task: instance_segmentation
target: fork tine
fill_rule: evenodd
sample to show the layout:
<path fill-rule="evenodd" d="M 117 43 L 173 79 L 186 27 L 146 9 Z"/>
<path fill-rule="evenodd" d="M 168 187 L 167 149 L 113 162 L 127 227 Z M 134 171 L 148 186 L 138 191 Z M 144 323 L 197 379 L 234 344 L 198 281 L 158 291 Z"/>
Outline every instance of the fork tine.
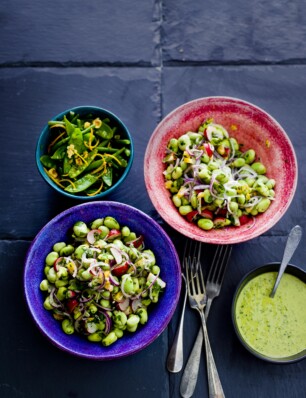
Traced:
<path fill-rule="evenodd" d="M 183 267 L 185 266 L 185 262 L 184 259 L 185 259 L 192 256 L 194 252 L 198 251 L 198 258 L 200 258 L 201 250 L 201 248 L 198 248 L 197 245 L 198 242 L 194 242 L 193 240 L 189 239 L 187 239 L 184 247 L 183 258 L 183 262 L 182 260 Z"/>
<path fill-rule="evenodd" d="M 193 280 L 194 280 L 197 282 L 193 284 L 196 285 L 197 289 L 195 290 L 195 294 L 197 294 L 201 293 L 201 288 L 199 283 L 198 272 L 200 267 L 196 257 L 195 258 L 194 256 L 192 265 L 193 271 Z"/>
<path fill-rule="evenodd" d="M 184 259 L 185 267 L 186 283 L 188 294 L 190 294 L 190 279 L 189 275 L 190 271 L 189 266 L 189 258 L 185 257 Z"/>
<path fill-rule="evenodd" d="M 231 253 L 232 247 L 231 245 L 219 245 L 216 250 L 209 272 L 207 279 L 208 281 L 215 282 L 222 282 L 224 277 L 224 271 L 226 268 Z"/>
<path fill-rule="evenodd" d="M 200 291 L 201 293 L 205 293 L 206 289 L 205 288 L 205 284 L 203 274 L 202 268 L 203 267 L 199 266 L 199 270 L 200 278 L 197 279 L 201 279 L 202 286 L 202 290 L 201 288 Z"/>
<path fill-rule="evenodd" d="M 191 288 L 192 286 L 191 292 L 192 296 L 194 294 L 196 294 L 195 281 L 194 283 L 195 275 L 193 271 L 194 261 L 191 263 L 191 260 L 189 256 L 190 271 L 191 279 L 190 278 L 191 284 Z"/>

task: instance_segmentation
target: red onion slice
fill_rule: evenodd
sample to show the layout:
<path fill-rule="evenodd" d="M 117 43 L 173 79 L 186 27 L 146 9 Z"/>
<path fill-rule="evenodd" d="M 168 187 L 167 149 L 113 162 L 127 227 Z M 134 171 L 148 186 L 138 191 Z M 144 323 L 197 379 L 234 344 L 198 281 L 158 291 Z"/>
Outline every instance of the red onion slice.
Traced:
<path fill-rule="evenodd" d="M 111 246 L 110 251 L 114 258 L 117 264 L 120 264 L 122 261 L 122 255 L 118 248 L 114 247 L 112 247 Z"/>
<path fill-rule="evenodd" d="M 143 237 L 141 234 L 139 237 L 132 241 L 126 242 L 126 245 L 131 246 L 129 245 L 133 245 L 136 248 L 140 247 L 143 243 Z"/>
<path fill-rule="evenodd" d="M 159 276 L 159 273 L 158 273 L 151 282 L 149 286 L 145 288 L 142 292 L 137 295 L 136 298 L 140 298 L 142 295 L 144 293 L 149 290 L 150 290 L 150 289 L 154 284 Z M 149 274 L 148 279 L 150 275 L 154 275 L 153 274 Z"/>
<path fill-rule="evenodd" d="M 126 311 L 130 304 L 130 302 L 129 298 L 127 298 L 123 301 L 118 303 L 117 305 L 120 310 L 124 312 L 125 311 Z"/>
<path fill-rule="evenodd" d="M 93 275 L 97 275 L 97 272 L 94 273 L 93 270 L 94 269 L 98 267 L 105 266 L 105 265 L 108 266 L 108 264 L 104 262 L 100 261 L 98 262 L 95 260 L 94 260 L 88 269 L 88 271 L 92 273 Z"/>
<path fill-rule="evenodd" d="M 141 301 L 138 297 L 138 299 L 133 300 L 131 306 L 134 313 L 137 309 L 142 307 L 143 306 Z"/>
<path fill-rule="evenodd" d="M 116 277 L 111 274 L 109 276 L 109 280 L 111 284 L 115 286 L 119 286 L 120 284 Z"/>
<path fill-rule="evenodd" d="M 50 303 L 52 306 L 53 307 L 57 308 L 62 307 L 62 303 L 60 301 L 56 296 L 55 294 L 56 288 L 53 288 L 50 293 L 49 298 Z"/>
<path fill-rule="evenodd" d="M 130 275 L 128 274 L 126 274 L 122 276 L 121 285 L 121 290 L 123 295 L 127 298 L 131 298 L 133 296 L 125 292 L 124 287 L 125 282 L 128 277 L 130 277 Z"/>
<path fill-rule="evenodd" d="M 111 330 L 112 325 L 112 321 L 110 317 L 107 313 L 107 312 L 102 311 L 102 313 L 104 316 L 106 321 L 105 330 L 105 334 L 109 334 L 109 333 Z"/>
<path fill-rule="evenodd" d="M 87 235 L 87 240 L 90 244 L 94 244 L 96 240 L 96 235 L 100 235 L 102 231 L 98 229 L 94 229 L 90 231 L 89 231 Z"/>

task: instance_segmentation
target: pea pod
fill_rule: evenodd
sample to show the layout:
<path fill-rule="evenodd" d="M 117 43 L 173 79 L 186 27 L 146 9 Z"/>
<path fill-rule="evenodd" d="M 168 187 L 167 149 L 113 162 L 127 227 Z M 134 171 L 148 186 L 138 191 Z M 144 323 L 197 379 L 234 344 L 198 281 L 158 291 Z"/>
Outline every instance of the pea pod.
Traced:
<path fill-rule="evenodd" d="M 64 120 L 66 128 L 67 133 L 70 137 L 74 131 L 76 126 L 69 121 L 66 116 L 65 114 L 63 121 Z"/>
<path fill-rule="evenodd" d="M 69 159 L 67 155 L 67 153 L 64 157 L 63 166 L 63 174 L 68 174 L 71 168 L 72 167 L 70 161 L 69 163 Z"/>
<path fill-rule="evenodd" d="M 72 184 L 65 188 L 65 191 L 68 192 L 72 193 L 76 193 L 84 191 L 94 184 L 98 179 L 99 178 L 95 176 L 90 174 L 86 174 L 86 175 L 73 183 L 73 186 Z"/>
<path fill-rule="evenodd" d="M 110 168 L 108 168 L 105 174 L 102 175 L 102 179 L 106 185 L 110 187 L 112 184 L 113 176 L 112 169 Z"/>
<path fill-rule="evenodd" d="M 69 137 L 67 137 L 55 143 L 53 147 L 52 148 L 52 153 L 53 153 L 60 147 L 64 144 L 68 143 L 69 139 Z"/>
<path fill-rule="evenodd" d="M 103 120 L 102 125 L 96 132 L 97 135 L 104 139 L 109 139 L 113 138 L 114 132 L 112 128 L 106 123 Z"/>
<path fill-rule="evenodd" d="M 78 128 L 77 127 L 72 133 L 70 137 L 69 144 L 69 145 L 73 145 L 75 150 L 80 154 L 85 150 L 85 147 L 83 141 L 83 135 L 80 129 Z"/>
<path fill-rule="evenodd" d="M 62 160 L 64 158 L 66 150 L 66 146 L 64 145 L 63 145 L 59 147 L 54 153 L 51 157 L 51 159 L 56 160 Z"/>
<path fill-rule="evenodd" d="M 94 149 L 93 151 L 89 153 L 87 158 L 85 159 L 86 163 L 84 162 L 80 165 L 73 165 L 70 169 L 68 174 L 70 178 L 74 178 L 81 174 L 82 172 L 86 170 L 86 169 L 91 163 L 94 159 L 97 153 L 97 149 Z"/>
<path fill-rule="evenodd" d="M 49 168 L 53 168 L 56 167 L 56 163 L 53 159 L 52 160 L 50 156 L 46 155 L 42 155 L 40 158 L 40 160 L 43 165 L 44 166 L 49 169 Z"/>

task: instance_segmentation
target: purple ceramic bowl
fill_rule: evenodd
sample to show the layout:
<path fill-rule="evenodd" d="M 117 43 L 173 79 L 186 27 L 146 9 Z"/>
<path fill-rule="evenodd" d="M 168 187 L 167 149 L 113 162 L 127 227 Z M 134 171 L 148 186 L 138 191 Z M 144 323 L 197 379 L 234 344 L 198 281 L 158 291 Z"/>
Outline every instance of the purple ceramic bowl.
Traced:
<path fill-rule="evenodd" d="M 26 301 L 36 324 L 44 335 L 57 347 L 71 354 L 78 356 L 96 360 L 110 360 L 136 353 L 150 344 L 162 333 L 167 326 L 175 310 L 179 298 L 181 283 L 180 263 L 174 246 L 170 239 L 161 227 L 152 219 L 142 212 L 130 206 L 116 202 L 104 201 L 81 204 L 71 208 L 61 213 L 44 226 L 32 243 L 26 257 L 24 273 L 24 288 Z M 121 225 L 126 225 L 138 234 L 143 235 L 146 247 L 152 250 L 155 254 L 157 263 L 161 269 L 161 276 L 167 285 L 157 304 L 149 308 L 149 319 L 146 325 L 139 327 L 136 333 L 127 333 L 113 345 L 105 347 L 98 343 L 92 343 L 77 335 L 67 335 L 62 331 L 60 322 L 56 321 L 50 312 L 46 311 L 43 306 L 43 294 L 39 288 L 40 283 L 44 276 L 45 257 L 52 249 L 53 244 L 60 241 L 67 241 L 69 228 L 73 226 L 75 222 L 81 220 L 87 223 L 97 218 L 104 217 L 108 215 L 115 217 Z"/>
<path fill-rule="evenodd" d="M 207 243 L 218 244 L 231 244 L 246 241 L 261 235 L 276 224 L 287 210 L 293 198 L 296 189 L 298 172 L 295 152 L 290 140 L 286 133 L 276 120 L 266 112 L 255 105 L 239 99 L 224 97 L 208 97 L 194 100 L 184 104 L 174 110 L 162 120 L 153 133 L 146 149 L 144 166 L 146 187 L 152 203 L 163 219 L 177 231 L 190 238 Z M 255 225 L 252 221 L 239 227 L 230 227 L 206 231 L 202 230 L 196 225 L 187 221 L 184 217 L 180 215 L 173 203 L 169 191 L 165 188 L 163 172 L 166 167 L 162 161 L 165 155 L 165 150 L 170 139 L 177 138 L 188 131 L 196 131 L 203 121 L 211 117 L 214 122 L 223 125 L 238 142 L 244 145 L 244 151 L 253 148 L 256 152 L 257 158 L 267 167 L 267 177 L 276 179 L 275 199 L 267 211 L 255 218 Z"/>

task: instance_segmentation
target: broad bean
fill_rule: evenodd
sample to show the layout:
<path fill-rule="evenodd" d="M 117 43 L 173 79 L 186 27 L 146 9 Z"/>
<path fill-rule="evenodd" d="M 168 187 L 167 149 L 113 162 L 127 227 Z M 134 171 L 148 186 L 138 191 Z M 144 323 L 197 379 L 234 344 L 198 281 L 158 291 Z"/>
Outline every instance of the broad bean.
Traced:
<path fill-rule="evenodd" d="M 202 229 L 207 230 L 211 230 L 214 226 L 214 224 L 212 220 L 203 218 L 198 220 L 197 225 Z"/>
<path fill-rule="evenodd" d="M 104 219 L 104 224 L 107 228 L 111 229 L 115 229 L 119 230 L 120 228 L 120 226 L 118 222 L 115 218 L 108 216 Z"/>
<path fill-rule="evenodd" d="M 69 335 L 74 333 L 74 329 L 73 325 L 70 320 L 66 319 L 65 318 L 62 322 L 62 327 L 63 331 L 67 334 L 69 334 Z"/>
<path fill-rule="evenodd" d="M 55 251 L 52 252 L 50 252 L 47 256 L 45 260 L 46 265 L 53 266 L 55 262 L 58 259 L 59 255 L 60 254 Z"/>

